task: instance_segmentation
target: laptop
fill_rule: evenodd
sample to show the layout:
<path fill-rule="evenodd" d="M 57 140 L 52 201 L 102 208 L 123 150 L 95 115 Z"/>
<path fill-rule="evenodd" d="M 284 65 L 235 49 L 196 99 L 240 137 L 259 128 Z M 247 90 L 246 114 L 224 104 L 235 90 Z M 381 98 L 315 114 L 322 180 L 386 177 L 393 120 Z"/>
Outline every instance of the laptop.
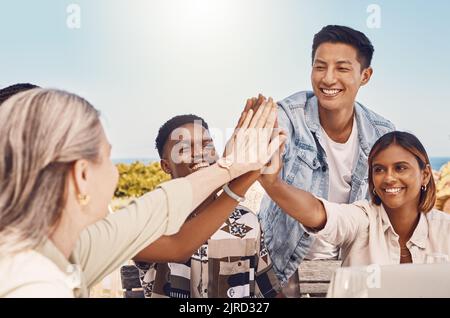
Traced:
<path fill-rule="evenodd" d="M 336 270 L 331 280 L 328 292 L 326 297 L 349 297 L 388 298 L 450 298 L 450 263 L 439 263 L 435 264 L 411 264 L 389 265 L 372 265 L 361 267 L 343 267 Z"/>

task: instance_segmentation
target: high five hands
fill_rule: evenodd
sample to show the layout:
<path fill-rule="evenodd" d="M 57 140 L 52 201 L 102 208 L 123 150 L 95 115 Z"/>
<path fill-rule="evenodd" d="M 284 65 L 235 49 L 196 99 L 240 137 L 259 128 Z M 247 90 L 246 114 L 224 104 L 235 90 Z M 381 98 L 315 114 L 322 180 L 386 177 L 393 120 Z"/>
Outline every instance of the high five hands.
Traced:
<path fill-rule="evenodd" d="M 270 183 L 277 179 L 280 170 L 282 166 L 281 161 L 281 155 L 284 150 L 284 146 L 286 139 L 286 133 L 278 128 L 277 115 L 277 105 L 272 98 L 267 99 L 259 93 L 258 97 L 254 97 L 247 99 L 245 107 L 241 114 L 233 134 L 225 147 L 224 157 L 232 156 L 234 161 L 244 161 L 253 166 L 253 169 L 245 176 L 255 180 L 259 178 L 260 182 Z"/>

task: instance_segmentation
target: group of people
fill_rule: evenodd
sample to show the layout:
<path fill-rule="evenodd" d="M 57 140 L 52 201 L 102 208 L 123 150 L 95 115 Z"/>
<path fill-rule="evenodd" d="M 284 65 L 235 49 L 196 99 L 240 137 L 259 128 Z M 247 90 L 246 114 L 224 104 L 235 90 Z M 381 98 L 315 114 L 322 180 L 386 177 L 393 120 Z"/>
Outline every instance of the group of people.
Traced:
<path fill-rule="evenodd" d="M 420 141 L 411 133 L 396 131 L 392 123 L 355 101 L 360 87 L 368 83 L 372 74 L 371 61 L 374 50 L 370 41 L 363 33 L 344 26 L 329 25 L 316 34 L 313 41 L 311 81 L 313 91 L 299 92 L 277 103 L 260 95 L 248 100 L 222 156 L 218 155 L 205 120 L 195 115 L 180 115 L 170 119 L 160 127 L 156 142 L 162 169 L 173 178 L 116 212 L 108 214 L 108 207 L 118 180 L 117 171 L 110 158 L 111 147 L 100 124 L 98 111 L 83 98 L 67 92 L 20 84 L 0 90 L 0 293 L 0 297 L 88 297 L 90 288 L 126 261 L 133 259 L 140 272 L 141 282 L 147 297 L 284 297 L 284 288 L 296 282 L 298 265 L 305 259 L 341 259 L 344 266 L 379 264 L 423 263 L 427 253 L 450 254 L 450 216 L 433 208 L 436 194 L 429 158 Z M 258 180 L 266 193 L 259 211 L 252 211 L 242 205 L 246 192 Z"/>

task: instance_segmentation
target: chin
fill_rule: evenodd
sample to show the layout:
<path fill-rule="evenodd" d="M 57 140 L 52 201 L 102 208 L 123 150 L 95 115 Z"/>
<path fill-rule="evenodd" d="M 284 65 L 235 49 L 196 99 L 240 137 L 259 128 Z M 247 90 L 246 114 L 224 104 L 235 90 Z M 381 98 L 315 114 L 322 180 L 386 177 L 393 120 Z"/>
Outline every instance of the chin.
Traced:
<path fill-rule="evenodd" d="M 385 200 L 384 202 L 383 200 L 383 205 L 388 208 L 392 210 L 393 209 L 397 209 L 403 206 L 404 203 L 402 202 L 394 202 L 391 200 Z"/>
<path fill-rule="evenodd" d="M 320 107 L 326 110 L 331 111 L 337 110 L 342 108 L 341 105 L 343 104 L 338 100 L 329 100 L 325 98 L 318 98 L 318 100 Z"/>

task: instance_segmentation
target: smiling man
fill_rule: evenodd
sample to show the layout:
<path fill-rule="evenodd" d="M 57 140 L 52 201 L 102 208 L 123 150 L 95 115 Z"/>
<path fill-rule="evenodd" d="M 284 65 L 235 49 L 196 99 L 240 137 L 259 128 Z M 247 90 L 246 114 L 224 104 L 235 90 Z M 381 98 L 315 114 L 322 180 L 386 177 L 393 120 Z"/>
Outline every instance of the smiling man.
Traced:
<path fill-rule="evenodd" d="M 319 197 L 338 203 L 350 203 L 367 197 L 368 179 L 367 159 L 370 149 L 377 139 L 394 128 L 392 123 L 355 101 L 359 89 L 368 83 L 372 75 L 371 61 L 374 49 L 370 41 L 363 33 L 344 26 L 328 25 L 315 35 L 312 48 L 312 63 L 311 80 L 313 92 L 307 91 L 298 92 L 279 102 L 279 126 L 288 133 L 288 138 L 283 156 L 283 168 L 280 176 L 287 185 L 308 191 Z M 285 283 L 291 277 L 294 282 L 299 275 L 294 275 L 302 259 L 337 259 L 339 255 L 338 248 L 318 239 L 314 241 L 299 222 L 284 213 L 277 203 L 277 195 L 272 195 L 273 200 L 267 196 L 263 200 L 259 215 L 266 237 L 266 243 L 279 278 Z M 265 188 L 271 178 L 261 177 L 261 183 Z M 291 206 L 297 206 L 296 200 L 291 201 Z"/>
<path fill-rule="evenodd" d="M 244 186 L 245 190 L 259 177 L 259 171 L 237 178 L 230 187 L 225 186 L 221 194 L 217 191 L 211 194 L 190 216 L 180 231 L 181 235 L 190 227 L 192 231 L 178 249 L 179 254 L 187 254 L 183 250 L 197 241 L 200 232 L 209 232 L 210 237 L 199 243 L 188 256 L 181 257 L 176 261 L 170 260 L 166 263 L 147 263 L 137 262 L 141 281 L 146 297 L 153 298 L 165 297 L 178 298 L 206 298 L 281 297 L 281 287 L 274 271 L 264 243 L 264 236 L 256 215 L 245 207 L 239 204 L 244 199 L 232 188 Z M 180 115 L 170 119 L 160 128 L 156 141 L 162 169 L 174 179 L 183 177 L 214 164 L 218 159 L 207 123 L 200 117 L 193 115 Z M 209 231 L 216 223 L 215 218 L 225 215 L 215 231 Z M 158 246 L 154 243 L 147 248 L 146 254 Z M 166 236 L 159 240 L 160 248 L 163 240 L 172 239 Z M 197 223 L 194 230 L 193 222 Z M 180 240 L 180 234 L 176 234 Z"/>

